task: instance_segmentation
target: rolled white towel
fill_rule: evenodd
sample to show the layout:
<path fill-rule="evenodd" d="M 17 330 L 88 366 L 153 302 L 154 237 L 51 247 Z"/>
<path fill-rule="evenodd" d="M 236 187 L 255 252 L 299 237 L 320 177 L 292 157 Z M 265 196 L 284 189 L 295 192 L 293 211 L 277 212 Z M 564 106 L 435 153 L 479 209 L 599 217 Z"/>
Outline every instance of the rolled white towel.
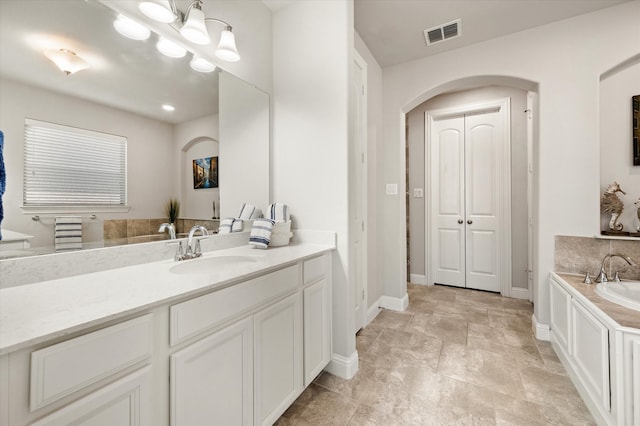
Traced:
<path fill-rule="evenodd" d="M 289 210 L 287 205 L 282 203 L 273 203 L 269 205 L 267 217 L 277 222 L 287 222 L 290 218 Z"/>
<path fill-rule="evenodd" d="M 263 218 L 259 218 L 254 220 L 250 235 L 249 244 L 261 249 L 267 249 L 270 242 L 271 236 L 273 229 L 274 221 L 270 219 Z"/>
<path fill-rule="evenodd" d="M 255 206 L 251 205 L 252 204 L 243 203 L 239 215 L 236 217 L 240 219 L 247 220 L 252 219 L 254 214 L 255 214 L 256 210 Z"/>

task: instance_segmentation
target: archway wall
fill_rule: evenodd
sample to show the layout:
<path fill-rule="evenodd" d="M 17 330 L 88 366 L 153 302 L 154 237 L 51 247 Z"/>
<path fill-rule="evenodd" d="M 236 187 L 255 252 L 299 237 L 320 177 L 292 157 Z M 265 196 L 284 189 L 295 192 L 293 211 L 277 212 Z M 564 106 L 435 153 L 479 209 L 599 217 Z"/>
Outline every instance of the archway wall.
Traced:
<path fill-rule="evenodd" d="M 430 98 L 444 92 L 494 84 L 516 87 L 537 92 L 538 102 L 533 158 L 534 168 L 534 297 L 536 321 L 548 325 L 549 314 L 548 275 L 554 268 L 554 235 L 595 236 L 599 227 L 599 151 L 598 112 L 599 75 L 638 53 L 640 2 L 635 1 L 588 14 L 426 58 L 383 69 L 382 95 L 383 131 L 377 182 L 382 209 L 378 217 L 378 224 L 382 230 L 378 244 L 380 272 L 384 295 L 401 299 L 406 293 L 405 198 L 405 113 Z M 389 183 L 398 185 L 398 195 L 385 195 L 385 187 Z"/>

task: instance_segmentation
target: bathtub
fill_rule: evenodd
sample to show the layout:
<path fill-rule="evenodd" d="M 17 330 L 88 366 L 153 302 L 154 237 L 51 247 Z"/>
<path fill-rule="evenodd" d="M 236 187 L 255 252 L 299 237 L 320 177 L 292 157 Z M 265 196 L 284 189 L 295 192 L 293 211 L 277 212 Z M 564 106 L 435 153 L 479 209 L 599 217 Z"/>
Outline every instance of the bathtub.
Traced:
<path fill-rule="evenodd" d="M 611 282 L 601 283 L 596 286 L 595 292 L 602 297 L 610 301 L 615 303 L 640 312 L 640 281 L 623 281 L 621 282 Z"/>

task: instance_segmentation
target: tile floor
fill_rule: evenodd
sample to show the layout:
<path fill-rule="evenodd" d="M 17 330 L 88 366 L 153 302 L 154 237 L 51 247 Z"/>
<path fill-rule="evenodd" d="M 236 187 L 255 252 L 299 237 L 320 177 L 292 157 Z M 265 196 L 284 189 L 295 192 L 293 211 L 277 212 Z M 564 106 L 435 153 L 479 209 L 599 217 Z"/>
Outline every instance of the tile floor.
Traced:
<path fill-rule="evenodd" d="M 406 312 L 383 311 L 364 329 L 359 332 L 356 342 L 359 358 L 359 371 L 352 380 L 346 381 L 323 371 L 279 420 L 276 425 L 586 425 L 595 424 L 549 343 L 535 340 L 531 330 L 532 305 L 526 301 L 504 298 L 491 293 L 440 286 L 423 286 L 408 284 L 409 308 Z"/>

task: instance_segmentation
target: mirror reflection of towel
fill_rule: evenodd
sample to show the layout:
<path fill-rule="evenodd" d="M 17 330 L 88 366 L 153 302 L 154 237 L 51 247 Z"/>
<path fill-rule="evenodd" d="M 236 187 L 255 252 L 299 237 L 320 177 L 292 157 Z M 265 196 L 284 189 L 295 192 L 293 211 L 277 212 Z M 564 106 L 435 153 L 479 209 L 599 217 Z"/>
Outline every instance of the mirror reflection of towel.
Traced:
<path fill-rule="evenodd" d="M 3 208 L 3 204 L 2 197 L 5 192 L 6 186 L 6 172 L 4 162 L 3 152 L 4 138 L 4 134 L 0 129 L 0 240 L 2 240 L 1 228 L 1 224 L 4 216 Z"/>

